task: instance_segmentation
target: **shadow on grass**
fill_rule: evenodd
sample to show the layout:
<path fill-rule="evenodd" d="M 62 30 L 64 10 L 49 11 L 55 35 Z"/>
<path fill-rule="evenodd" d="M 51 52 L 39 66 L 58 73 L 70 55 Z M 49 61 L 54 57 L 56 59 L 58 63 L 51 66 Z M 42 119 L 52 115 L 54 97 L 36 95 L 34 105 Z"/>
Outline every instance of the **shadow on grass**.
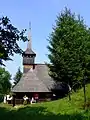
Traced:
<path fill-rule="evenodd" d="M 82 114 L 73 114 L 69 115 L 65 114 L 63 115 L 59 114 L 55 114 L 51 112 L 48 112 L 46 108 L 42 107 L 33 107 L 27 106 L 27 107 L 16 109 L 18 110 L 12 110 L 2 107 L 0 107 L 0 120 L 89 120 L 90 118 L 84 116 L 82 112 Z"/>

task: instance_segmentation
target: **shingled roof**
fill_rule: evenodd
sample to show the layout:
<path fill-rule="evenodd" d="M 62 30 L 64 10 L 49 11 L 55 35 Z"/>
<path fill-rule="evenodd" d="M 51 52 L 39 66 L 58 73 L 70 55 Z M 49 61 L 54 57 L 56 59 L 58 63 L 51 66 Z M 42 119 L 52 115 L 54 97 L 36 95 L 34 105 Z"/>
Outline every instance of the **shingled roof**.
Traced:
<path fill-rule="evenodd" d="M 37 64 L 36 66 L 35 64 L 35 68 L 33 71 L 32 69 L 27 72 L 28 73 L 23 74 L 23 75 L 21 79 L 17 84 L 12 90 L 12 92 L 52 92 L 50 91 L 53 86 L 54 82 L 48 74 L 48 67 L 44 64 Z"/>
<path fill-rule="evenodd" d="M 36 55 L 32 50 L 32 49 L 27 48 L 25 52 L 23 53 L 25 54 Z"/>

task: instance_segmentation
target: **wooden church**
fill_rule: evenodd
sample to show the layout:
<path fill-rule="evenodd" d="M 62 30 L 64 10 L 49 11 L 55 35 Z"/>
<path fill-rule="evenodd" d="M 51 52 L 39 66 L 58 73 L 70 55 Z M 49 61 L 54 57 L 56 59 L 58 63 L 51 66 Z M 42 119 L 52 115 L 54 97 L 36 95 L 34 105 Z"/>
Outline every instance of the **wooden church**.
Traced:
<path fill-rule="evenodd" d="M 29 97 L 27 98 L 31 98 L 35 96 L 36 95 L 38 95 L 38 99 L 42 99 L 51 98 L 53 94 L 51 91 L 51 90 L 53 87 L 54 83 L 53 79 L 49 76 L 48 71 L 49 73 L 48 68 L 46 64 L 36 64 L 35 61 L 36 53 L 32 50 L 31 41 L 30 31 L 28 37 L 28 42 L 27 47 L 25 51 L 22 56 L 23 58 L 23 75 L 21 79 L 12 90 L 12 91 L 15 95 L 15 98 L 18 99 L 23 99 L 23 98 L 25 95 Z"/>

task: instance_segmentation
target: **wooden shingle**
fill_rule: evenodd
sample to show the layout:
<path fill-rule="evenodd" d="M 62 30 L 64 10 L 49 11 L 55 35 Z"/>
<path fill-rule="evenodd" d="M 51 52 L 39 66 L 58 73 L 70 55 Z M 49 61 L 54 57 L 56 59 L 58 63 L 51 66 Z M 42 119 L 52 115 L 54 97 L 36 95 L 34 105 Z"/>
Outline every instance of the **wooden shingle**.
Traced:
<path fill-rule="evenodd" d="M 32 69 L 27 72 L 28 73 L 23 74 L 23 75 L 21 79 L 17 84 L 12 90 L 12 92 L 52 92 L 50 90 L 53 86 L 54 82 L 50 76 L 48 74 L 48 67 L 44 64 L 37 64 L 36 66 L 35 64 L 35 68 L 33 71 Z"/>

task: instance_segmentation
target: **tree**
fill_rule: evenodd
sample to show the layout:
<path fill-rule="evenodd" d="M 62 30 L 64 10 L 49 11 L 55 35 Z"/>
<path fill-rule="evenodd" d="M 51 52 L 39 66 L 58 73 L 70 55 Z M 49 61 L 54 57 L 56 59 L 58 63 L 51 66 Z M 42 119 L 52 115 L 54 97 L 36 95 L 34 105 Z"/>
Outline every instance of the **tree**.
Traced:
<path fill-rule="evenodd" d="M 13 53 L 20 54 L 23 52 L 21 48 L 19 46 L 17 42 L 21 40 L 25 42 L 26 40 L 27 42 L 27 38 L 28 37 L 24 36 L 25 30 L 26 32 L 26 29 L 21 31 L 21 32 L 15 27 L 12 25 L 8 17 L 4 17 L 0 18 L 0 64 L 3 65 L 3 60 L 7 61 L 5 60 L 11 60 L 10 57 L 11 56 L 12 56 L 15 54 Z"/>
<path fill-rule="evenodd" d="M 73 14 L 69 9 L 65 8 L 65 10 L 58 15 L 57 18 L 56 22 L 56 26 L 53 27 L 53 31 L 50 35 L 48 40 L 49 42 L 48 49 L 50 53 L 49 52 L 48 57 L 51 63 L 51 65 L 49 65 L 50 70 L 50 74 L 54 79 L 54 80 L 66 83 L 73 89 L 75 90 L 78 87 L 82 86 L 82 81 L 84 81 L 84 78 L 86 75 L 88 79 L 90 77 L 88 73 L 90 73 L 90 66 L 89 68 L 90 60 L 90 48 L 89 50 L 90 42 L 90 32 L 89 28 L 85 25 L 83 18 L 80 17 L 80 15 L 76 16 L 74 12 Z"/>
<path fill-rule="evenodd" d="M 11 81 L 11 76 L 9 72 L 4 69 L 6 68 L 1 68 L 0 66 L 0 94 L 6 94 L 10 92 L 11 86 L 10 79 Z"/>
<path fill-rule="evenodd" d="M 16 85 L 20 80 L 22 76 L 22 73 L 19 66 L 17 73 L 16 71 L 16 74 L 14 78 L 14 85 Z"/>

